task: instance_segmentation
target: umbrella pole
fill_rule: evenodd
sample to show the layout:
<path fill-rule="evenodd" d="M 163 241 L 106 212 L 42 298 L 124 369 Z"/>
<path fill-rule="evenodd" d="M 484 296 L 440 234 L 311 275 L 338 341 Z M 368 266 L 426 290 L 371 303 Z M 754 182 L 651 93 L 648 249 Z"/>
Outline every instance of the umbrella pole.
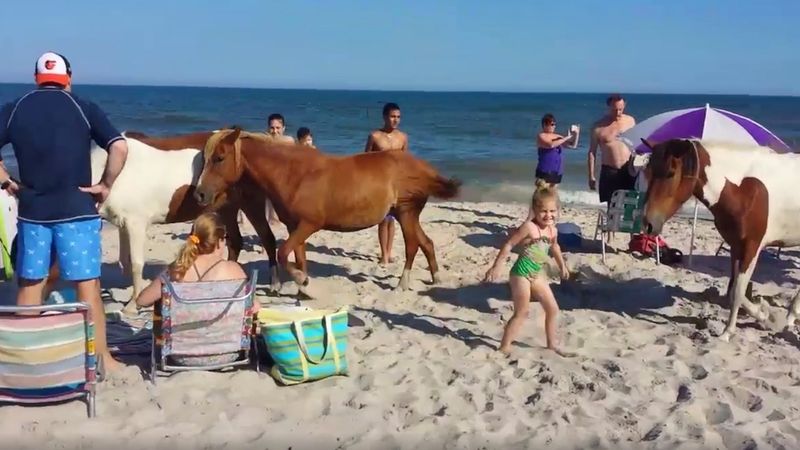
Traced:
<path fill-rule="evenodd" d="M 689 267 L 692 267 L 693 260 L 694 240 L 695 240 L 696 224 L 698 213 L 699 202 L 695 198 L 695 204 L 692 225 L 689 261 Z"/>

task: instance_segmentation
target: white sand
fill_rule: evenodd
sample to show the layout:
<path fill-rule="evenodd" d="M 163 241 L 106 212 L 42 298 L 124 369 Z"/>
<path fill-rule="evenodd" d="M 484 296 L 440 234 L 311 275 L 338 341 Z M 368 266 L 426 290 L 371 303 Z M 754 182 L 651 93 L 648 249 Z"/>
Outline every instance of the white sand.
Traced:
<path fill-rule="evenodd" d="M 727 286 L 728 255 L 712 256 L 720 239 L 708 221 L 698 227 L 699 254 L 692 269 L 666 267 L 622 253 L 609 254 L 607 267 L 600 262 L 599 245 L 591 242 L 597 213 L 565 207 L 562 220 L 579 223 L 587 240 L 582 251 L 565 253 L 575 279 L 554 287 L 561 309 L 560 334 L 564 347 L 579 354 L 567 360 L 545 350 L 542 311 L 537 305 L 511 359 L 500 359 L 495 351 L 511 309 L 507 284 L 482 285 L 479 281 L 507 233 L 527 212 L 522 205 L 442 203 L 427 206 L 422 224 L 435 243 L 444 283 L 432 287 L 423 254 L 418 254 L 412 275 L 412 292 L 393 293 L 403 262 L 404 246 L 399 228 L 394 246 L 397 262 L 385 269 L 377 266 L 377 230 L 347 234 L 320 232 L 309 240 L 311 288 L 320 297 L 305 304 L 315 308 L 348 305 L 365 326 L 351 326 L 348 355 L 352 375 L 291 387 L 279 387 L 268 375 L 246 370 L 228 373 L 178 373 L 151 386 L 134 365 L 99 386 L 98 418 L 90 422 L 80 401 L 45 407 L 0 407 L 0 440 L 18 447 L 211 448 L 543 448 L 750 448 L 800 448 L 798 340 L 796 331 L 784 332 L 785 308 L 798 282 L 797 254 L 786 250 L 780 260 L 763 255 L 753 288 L 770 313 L 770 323 L 762 326 L 741 312 L 738 332 L 729 344 L 716 339 L 727 317 L 727 301 L 720 296 Z M 190 225 L 154 226 L 149 243 L 149 277 L 174 255 Z M 104 230 L 104 285 L 119 284 L 116 232 Z M 688 254 L 689 222 L 684 218 L 667 224 L 666 241 Z M 261 282 L 266 282 L 266 264 L 248 225 L 243 263 L 262 270 Z M 627 235 L 618 234 L 612 244 L 627 247 Z M 114 289 L 116 299 L 125 299 L 131 289 Z M 11 298 L 8 283 L 0 288 L 3 299 Z M 290 295 L 297 287 L 287 281 L 282 292 Z M 288 300 L 261 296 L 263 303 Z M 282 227 L 276 232 L 282 240 L 287 234 Z"/>

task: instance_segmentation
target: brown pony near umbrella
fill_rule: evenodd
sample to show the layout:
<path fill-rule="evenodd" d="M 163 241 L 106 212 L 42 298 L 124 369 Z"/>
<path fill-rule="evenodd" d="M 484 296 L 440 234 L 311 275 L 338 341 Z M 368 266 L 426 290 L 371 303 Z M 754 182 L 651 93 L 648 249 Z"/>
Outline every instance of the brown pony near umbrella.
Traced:
<path fill-rule="evenodd" d="M 403 233 L 406 250 L 406 261 L 397 289 L 408 289 L 410 270 L 420 245 L 427 259 L 433 283 L 440 281 L 433 243 L 420 226 L 419 217 L 430 196 L 449 200 L 459 194 L 460 181 L 443 177 L 429 164 L 406 152 L 389 151 L 357 154 L 349 156 L 335 156 L 296 145 L 275 143 L 236 128 L 218 132 L 209 139 L 205 149 L 205 163 L 194 195 L 201 205 L 215 206 L 229 187 L 246 175 L 265 191 L 281 220 L 289 230 L 289 237 L 278 249 L 278 262 L 288 271 L 303 293 L 307 295 L 308 276 L 304 258 L 297 258 L 299 252 L 304 255 L 305 241 L 318 230 L 352 232 L 378 225 L 390 212 L 397 218 Z M 297 264 L 288 263 L 288 254 L 295 251 Z"/>
<path fill-rule="evenodd" d="M 645 173 L 648 183 L 643 219 L 646 231 L 650 234 L 660 234 L 666 221 L 673 216 L 683 203 L 693 196 L 706 206 L 713 215 L 716 228 L 731 250 L 731 276 L 728 291 L 730 302 L 729 319 L 720 339 L 728 341 L 736 330 L 737 315 L 740 307 L 744 307 L 748 314 L 762 321 L 769 317 L 764 305 L 752 303 L 747 297 L 747 291 L 761 251 L 766 246 L 800 246 L 800 229 L 797 225 L 797 215 L 800 210 L 800 198 L 794 190 L 797 175 L 800 171 L 800 157 L 796 154 L 780 154 L 767 147 L 754 145 L 744 145 L 693 139 L 673 139 L 657 144 L 641 139 L 652 152 Z M 800 290 L 791 302 L 787 319 L 787 327 L 792 327 L 800 314 Z"/>

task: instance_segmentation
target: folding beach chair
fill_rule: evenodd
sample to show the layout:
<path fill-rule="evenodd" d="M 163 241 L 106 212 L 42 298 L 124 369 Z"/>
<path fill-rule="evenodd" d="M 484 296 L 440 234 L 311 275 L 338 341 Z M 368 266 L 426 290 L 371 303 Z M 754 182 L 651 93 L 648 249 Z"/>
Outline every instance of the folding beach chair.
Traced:
<path fill-rule="evenodd" d="M 89 417 L 95 417 L 95 390 L 97 366 L 94 345 L 94 328 L 87 304 L 79 303 L 37 306 L 0 306 L 0 401 L 4 402 L 29 404 L 58 402 L 83 397 L 87 404 Z M 34 313 L 37 315 L 22 315 L 17 313 Z"/>
<path fill-rule="evenodd" d="M 155 383 L 158 370 L 169 372 L 192 370 L 215 370 L 254 363 L 259 371 L 257 346 L 253 345 L 255 288 L 257 273 L 255 269 L 248 280 L 173 282 L 164 276 L 161 300 L 155 304 L 153 319 L 153 339 L 151 355 L 151 381 Z"/>
<path fill-rule="evenodd" d="M 621 232 L 629 233 L 632 239 L 634 234 L 641 233 L 643 229 L 642 219 L 645 200 L 645 193 L 634 190 L 615 190 L 608 204 L 608 208 L 606 212 L 598 211 L 597 224 L 594 239 L 597 240 L 598 234 L 603 233 Z M 606 236 L 601 236 L 602 258 L 603 262 L 606 263 Z M 660 249 L 656 245 L 656 261 L 660 265 Z"/>

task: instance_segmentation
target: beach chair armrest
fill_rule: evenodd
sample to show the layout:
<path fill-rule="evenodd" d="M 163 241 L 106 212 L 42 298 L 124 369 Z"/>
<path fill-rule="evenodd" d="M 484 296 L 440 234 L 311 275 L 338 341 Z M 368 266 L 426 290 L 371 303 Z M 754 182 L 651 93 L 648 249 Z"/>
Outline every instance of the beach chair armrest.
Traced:
<path fill-rule="evenodd" d="M 66 303 L 62 304 L 37 305 L 33 306 L 0 306 L 0 313 L 36 312 L 60 311 L 69 312 L 79 310 L 81 311 L 90 309 L 85 303 Z"/>

